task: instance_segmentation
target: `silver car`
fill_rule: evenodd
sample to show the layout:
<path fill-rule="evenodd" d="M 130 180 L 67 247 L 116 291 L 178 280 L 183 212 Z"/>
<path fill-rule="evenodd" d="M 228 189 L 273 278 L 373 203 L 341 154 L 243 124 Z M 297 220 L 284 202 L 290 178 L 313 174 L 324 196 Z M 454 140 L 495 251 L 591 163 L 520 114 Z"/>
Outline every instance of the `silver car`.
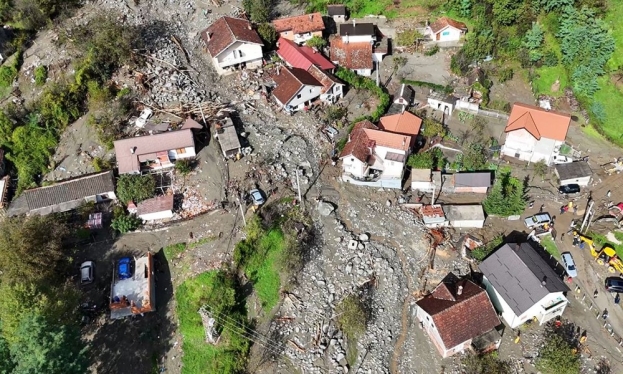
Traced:
<path fill-rule="evenodd" d="M 578 275 L 576 267 L 574 260 L 572 256 L 569 252 L 566 252 L 562 254 L 562 262 L 569 277 L 575 278 Z"/>
<path fill-rule="evenodd" d="M 83 285 L 92 283 L 94 280 L 94 265 L 93 261 L 85 261 L 87 262 L 83 262 L 80 268 L 81 278 L 81 284 Z"/>
<path fill-rule="evenodd" d="M 265 203 L 265 199 L 263 195 L 260 190 L 256 189 L 254 189 L 249 192 L 254 205 L 257 206 L 263 205 Z"/>

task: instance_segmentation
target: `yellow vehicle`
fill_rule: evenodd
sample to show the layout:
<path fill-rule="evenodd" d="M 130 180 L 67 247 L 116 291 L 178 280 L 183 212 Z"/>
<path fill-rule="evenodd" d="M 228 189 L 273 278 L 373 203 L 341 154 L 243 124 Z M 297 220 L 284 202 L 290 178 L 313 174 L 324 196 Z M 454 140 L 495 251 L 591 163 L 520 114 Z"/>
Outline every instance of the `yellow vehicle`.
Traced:
<path fill-rule="evenodd" d="M 619 273 L 623 273 L 623 262 L 616 256 L 609 261 L 609 265 L 610 265 L 608 270 L 612 273 L 614 273 L 618 271 Z"/>
<path fill-rule="evenodd" d="M 575 234 L 579 239 L 581 241 L 587 244 L 588 245 L 592 256 L 597 258 L 599 254 L 596 250 L 592 239 L 576 232 L 574 232 L 574 236 Z"/>
<path fill-rule="evenodd" d="M 608 244 L 606 244 L 598 254 L 597 259 L 598 264 L 603 265 L 608 265 L 609 272 L 614 273 L 617 271 L 619 272 L 623 272 L 623 262 L 617 257 L 615 249 Z"/>

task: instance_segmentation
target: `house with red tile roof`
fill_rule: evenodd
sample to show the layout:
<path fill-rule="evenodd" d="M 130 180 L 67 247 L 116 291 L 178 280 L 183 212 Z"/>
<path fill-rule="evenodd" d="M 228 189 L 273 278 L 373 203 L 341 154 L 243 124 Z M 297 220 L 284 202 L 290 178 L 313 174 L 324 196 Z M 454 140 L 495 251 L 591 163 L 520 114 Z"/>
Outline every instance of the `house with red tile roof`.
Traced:
<path fill-rule="evenodd" d="M 272 23 L 281 38 L 291 40 L 298 44 L 302 44 L 315 36 L 322 37 L 322 33 L 325 28 L 324 22 L 320 13 L 313 13 L 273 20 Z"/>
<path fill-rule="evenodd" d="M 356 23 L 355 19 L 351 23 L 347 23 L 339 24 L 339 35 L 335 35 L 329 38 L 330 50 L 330 59 L 334 63 L 354 71 L 358 74 L 364 76 L 371 76 L 375 63 L 380 63 L 388 51 L 387 38 L 384 39 L 374 24 L 370 23 Z"/>
<path fill-rule="evenodd" d="M 501 334 L 495 329 L 502 324 L 486 291 L 467 278 L 461 279 L 450 272 L 430 293 L 416 302 L 417 308 L 416 315 L 424 329 L 443 358 L 472 349 L 478 352 L 487 352 L 498 348 L 501 341 Z"/>
<path fill-rule="evenodd" d="M 433 23 L 426 27 L 424 35 L 430 37 L 433 41 L 442 42 L 458 41 L 467 31 L 467 27 L 464 23 L 445 17 L 441 17 Z"/>
<path fill-rule="evenodd" d="M 133 202 L 128 203 L 128 211 L 133 214 L 135 214 L 144 221 L 153 221 L 167 219 L 173 217 L 174 197 L 172 194 L 168 195 L 159 196 L 142 201 L 135 205 Z"/>
<path fill-rule="evenodd" d="M 399 114 L 387 115 L 380 118 L 379 123 L 379 127 L 385 131 L 398 134 L 406 135 L 411 137 L 411 149 L 415 146 L 416 139 L 419 134 L 422 124 L 422 119 L 407 111 L 405 111 Z"/>
<path fill-rule="evenodd" d="M 313 100 L 317 99 L 321 94 L 323 87 L 322 83 L 317 80 L 313 75 L 302 69 L 284 67 L 277 70 L 276 74 L 272 77 L 276 85 L 275 89 L 271 92 L 278 105 L 289 113 L 293 113 L 302 110 L 311 106 Z"/>
<path fill-rule="evenodd" d="M 505 129 L 506 137 L 505 142 L 501 149 L 503 155 L 516 158 L 523 161 L 534 162 L 543 161 L 548 165 L 552 164 L 555 156 L 559 155 L 560 147 L 564 144 L 569 128 L 571 119 L 570 115 L 516 102 L 512 109 Z"/>
<path fill-rule="evenodd" d="M 299 46 L 292 41 L 282 38 L 281 37 L 277 43 L 277 53 L 288 66 L 304 70 L 313 76 L 322 86 L 321 92 L 319 97 L 321 101 L 333 104 L 343 97 L 344 88 L 344 84 L 332 74 L 335 66 L 320 53 L 312 48 L 305 46 Z"/>
<path fill-rule="evenodd" d="M 262 49 L 263 43 L 249 21 L 243 19 L 224 16 L 220 18 L 207 28 L 201 32 L 201 38 L 204 43 L 206 49 L 212 58 L 214 66 L 218 74 L 225 75 L 241 68 L 254 69 L 262 66 L 263 53 Z"/>
<path fill-rule="evenodd" d="M 411 137 L 382 131 L 370 121 L 366 120 L 356 123 L 340 156 L 342 163 L 344 181 L 371 182 L 389 188 L 402 188 L 402 180 L 405 164 L 410 152 Z"/>

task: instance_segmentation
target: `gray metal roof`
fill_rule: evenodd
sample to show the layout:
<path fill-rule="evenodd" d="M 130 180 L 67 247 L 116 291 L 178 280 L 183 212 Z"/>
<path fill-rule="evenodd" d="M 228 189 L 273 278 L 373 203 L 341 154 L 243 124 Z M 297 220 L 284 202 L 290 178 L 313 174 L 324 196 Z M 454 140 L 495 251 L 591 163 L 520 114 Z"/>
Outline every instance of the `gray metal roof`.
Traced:
<path fill-rule="evenodd" d="M 65 211 L 70 210 L 76 207 L 75 201 L 79 205 L 83 199 L 94 196 L 114 192 L 114 179 L 112 170 L 100 173 L 77 178 L 72 180 L 62 181 L 50 186 L 36 188 L 24 191 L 11 205 L 9 211 L 9 215 L 27 213 L 31 211 L 49 207 L 58 207 L 49 211 Z"/>
<path fill-rule="evenodd" d="M 556 172 L 561 180 L 574 179 L 581 178 L 593 175 L 593 172 L 587 162 L 581 161 L 578 161 L 565 164 L 560 164 L 555 166 Z"/>
<path fill-rule="evenodd" d="M 346 35 L 353 36 L 360 36 L 371 35 L 369 36 L 375 35 L 375 25 L 372 23 L 357 23 L 353 25 L 352 23 L 345 23 L 339 25 L 339 33 L 341 37 Z"/>
<path fill-rule="evenodd" d="M 492 173 L 488 171 L 486 172 L 462 172 L 454 174 L 454 181 L 455 187 L 490 187 L 492 184 Z"/>
<path fill-rule="evenodd" d="M 550 293 L 559 292 L 566 292 L 570 290 L 549 265 L 536 251 L 530 243 L 510 243 L 503 246 L 493 253 L 478 266 L 480 270 L 495 289 L 511 308 L 516 315 L 520 315 L 541 300 Z"/>

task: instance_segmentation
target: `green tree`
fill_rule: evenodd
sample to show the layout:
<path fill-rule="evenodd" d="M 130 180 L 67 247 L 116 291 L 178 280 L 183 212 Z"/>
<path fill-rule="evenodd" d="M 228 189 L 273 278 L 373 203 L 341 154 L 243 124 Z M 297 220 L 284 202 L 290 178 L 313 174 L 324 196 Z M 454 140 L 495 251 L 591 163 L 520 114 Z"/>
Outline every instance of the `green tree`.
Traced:
<path fill-rule="evenodd" d="M 525 209 L 526 204 L 524 184 L 519 179 L 512 177 L 510 171 L 500 171 L 496 177 L 496 180 L 487 197 L 483 202 L 483 207 L 487 214 L 492 214 L 500 216 L 507 216 L 521 214 Z"/>
<path fill-rule="evenodd" d="M 471 0 L 460 0 L 460 4 L 459 13 L 462 17 L 467 18 L 471 16 L 472 3 Z"/>
<path fill-rule="evenodd" d="M 12 373 L 17 374 L 45 373 L 52 374 L 81 374 L 87 371 L 88 364 L 85 345 L 81 340 L 77 329 L 69 327 L 59 327 L 49 323 L 46 319 L 33 313 L 25 317 L 20 323 L 16 342 L 11 345 L 10 350 L 16 366 Z"/>
<path fill-rule="evenodd" d="M 259 24 L 257 30 L 260 37 L 264 43 L 266 48 L 272 48 L 278 40 L 279 35 L 271 23 L 266 22 Z"/>
<path fill-rule="evenodd" d="M 547 173 L 548 167 L 544 160 L 539 160 L 539 161 L 533 164 L 533 171 L 535 176 L 539 176 L 543 179 Z"/>
<path fill-rule="evenodd" d="M 16 166 L 18 173 L 18 194 L 26 188 L 31 187 L 35 184 L 37 176 L 46 172 L 49 160 L 57 143 L 54 134 L 35 125 L 30 124 L 18 127 L 12 133 L 10 150 L 6 157 Z"/>
<path fill-rule="evenodd" d="M 527 31 L 524 37 L 522 45 L 529 50 L 530 62 L 535 62 L 540 60 L 544 56 L 540 50 L 544 40 L 544 33 L 542 29 L 539 24 L 534 22 L 531 29 Z"/>
<path fill-rule="evenodd" d="M 520 17 L 523 10 L 522 6 L 522 2 L 514 0 L 495 0 L 493 3 L 492 12 L 494 17 L 494 21 L 498 24 L 507 26 L 512 24 Z"/>
<path fill-rule="evenodd" d="M 410 155 L 407 161 L 407 165 L 415 169 L 436 169 L 440 170 L 444 168 L 447 161 L 442 151 L 437 148 L 429 149 L 428 151 Z"/>
<path fill-rule="evenodd" d="M 568 6 L 573 6 L 575 1 L 576 0 L 537 0 L 535 5 L 539 8 L 543 9 L 547 12 L 550 12 L 557 9 L 560 9 L 564 8 Z"/>
<path fill-rule="evenodd" d="M 117 181 L 117 195 L 121 202 L 125 204 L 131 201 L 137 203 L 155 196 L 156 188 L 156 184 L 154 178 L 150 175 L 129 175 L 125 174 L 120 176 Z"/>
<path fill-rule="evenodd" d="M 579 357 L 573 350 L 572 346 L 560 336 L 556 334 L 552 334 L 547 339 L 544 346 L 540 350 L 536 363 L 536 368 L 544 374 L 555 374 L 564 373 L 569 374 L 580 373 L 580 362 Z"/>
<path fill-rule="evenodd" d="M 0 145 L 5 146 L 10 145 L 11 141 L 12 134 L 16 126 L 12 119 L 8 116 L 2 111 L 0 111 Z"/>
<path fill-rule="evenodd" d="M 0 374 L 10 374 L 13 372 L 15 365 L 11 356 L 8 343 L 4 338 L 0 337 Z"/>
<path fill-rule="evenodd" d="M 266 23 L 270 21 L 270 17 L 273 7 L 273 0 L 243 0 L 243 7 L 245 11 L 249 14 L 251 21 L 258 24 Z"/>
<path fill-rule="evenodd" d="M 487 162 L 487 158 L 486 149 L 479 143 L 471 143 L 467 148 L 463 155 L 462 161 L 462 165 L 465 170 L 473 171 L 482 170 L 486 168 Z"/>
<path fill-rule="evenodd" d="M 45 65 L 41 65 L 34 69 L 34 73 L 35 83 L 36 85 L 41 86 L 45 84 L 48 76 L 48 70 L 46 66 Z"/>
<path fill-rule="evenodd" d="M 310 47 L 315 48 L 318 50 L 322 50 L 327 44 L 327 42 L 323 37 L 315 35 L 311 39 L 307 40 L 305 44 Z"/>
<path fill-rule="evenodd" d="M 423 121 L 422 135 L 427 138 L 430 138 L 435 136 L 439 136 L 444 137 L 446 134 L 446 130 L 442 124 L 434 120 L 426 117 Z"/>
<path fill-rule="evenodd" d="M 464 374 L 480 374 L 484 373 L 493 374 L 510 374 L 513 372 L 510 362 L 500 359 L 496 351 L 482 355 L 468 354 L 461 362 L 464 368 Z"/>
<path fill-rule="evenodd" d="M 142 223 L 141 219 L 132 214 L 122 214 L 124 215 L 119 215 L 113 219 L 111 223 L 111 227 L 121 233 L 125 233 L 136 230 Z"/>

